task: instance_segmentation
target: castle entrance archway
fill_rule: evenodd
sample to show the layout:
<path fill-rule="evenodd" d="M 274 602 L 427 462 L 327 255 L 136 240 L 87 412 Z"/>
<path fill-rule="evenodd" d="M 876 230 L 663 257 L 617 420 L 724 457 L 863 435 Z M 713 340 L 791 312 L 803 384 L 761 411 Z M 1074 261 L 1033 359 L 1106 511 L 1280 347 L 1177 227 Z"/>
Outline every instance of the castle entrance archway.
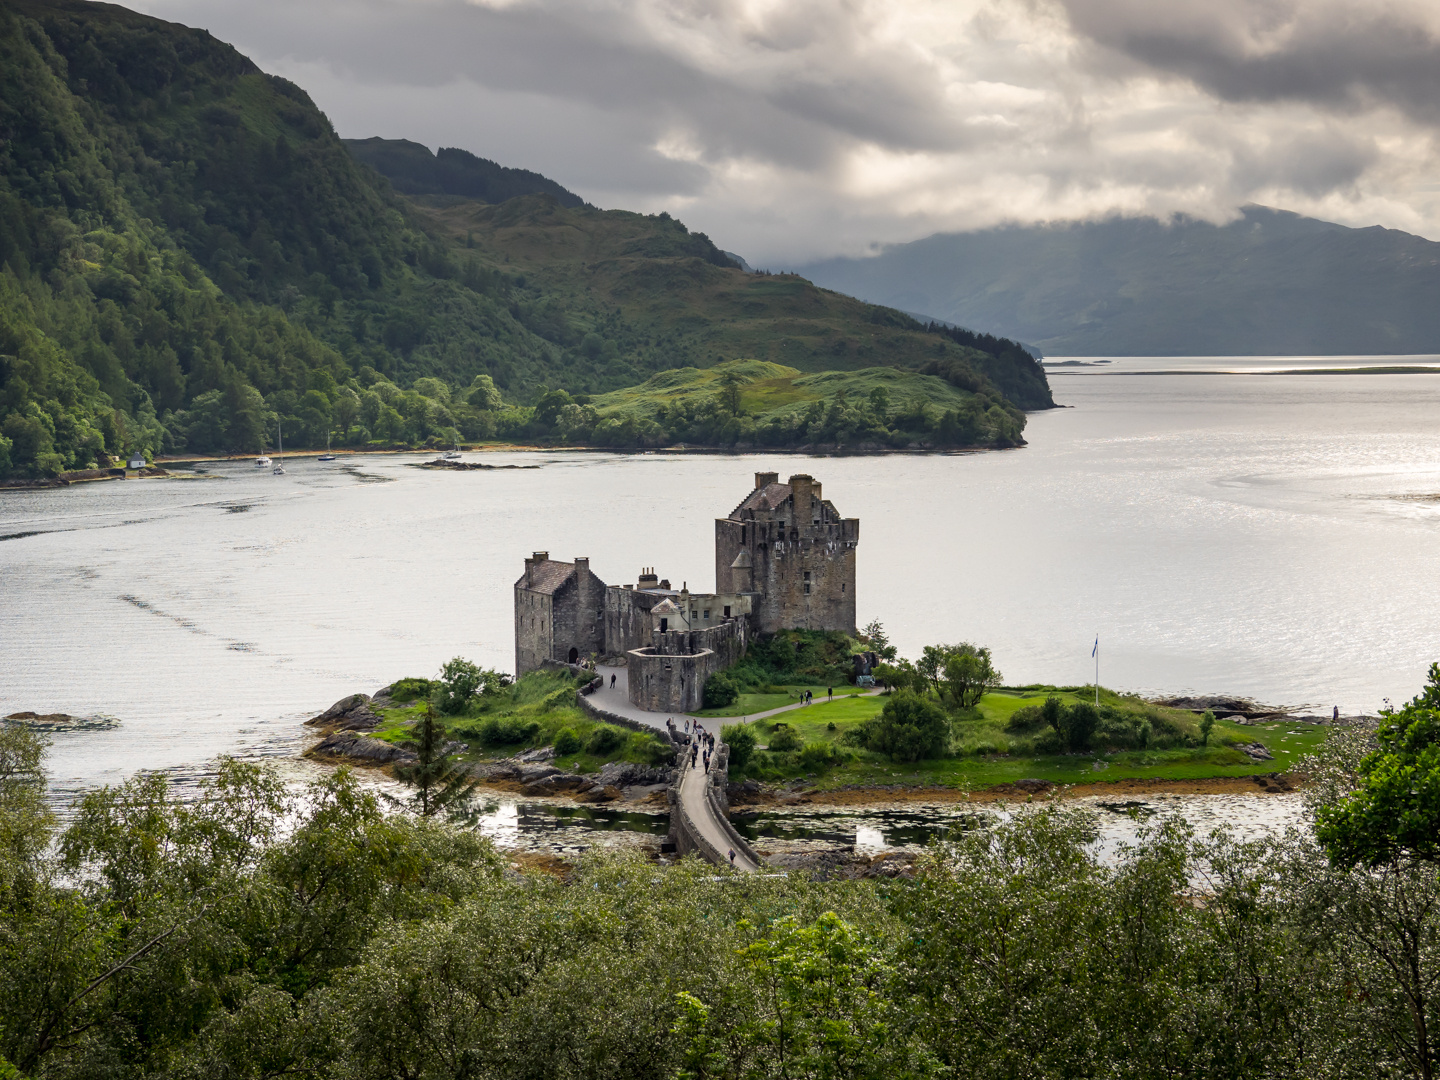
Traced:
<path fill-rule="evenodd" d="M 571 647 L 568 654 L 568 663 L 572 665 L 577 664 L 579 657 L 579 653 L 577 647 Z"/>

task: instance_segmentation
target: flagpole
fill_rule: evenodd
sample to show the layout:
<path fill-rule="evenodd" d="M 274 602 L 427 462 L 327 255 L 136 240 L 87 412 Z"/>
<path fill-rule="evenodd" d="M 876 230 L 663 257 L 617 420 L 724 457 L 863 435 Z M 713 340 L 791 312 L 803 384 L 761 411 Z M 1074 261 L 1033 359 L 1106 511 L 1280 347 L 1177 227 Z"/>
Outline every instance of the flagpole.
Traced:
<path fill-rule="evenodd" d="M 1098 632 L 1097 634 L 1094 647 L 1095 665 L 1095 680 L 1094 684 L 1095 696 L 1095 705 L 1098 710 L 1098 668 L 1099 664 L 1098 657 Z"/>

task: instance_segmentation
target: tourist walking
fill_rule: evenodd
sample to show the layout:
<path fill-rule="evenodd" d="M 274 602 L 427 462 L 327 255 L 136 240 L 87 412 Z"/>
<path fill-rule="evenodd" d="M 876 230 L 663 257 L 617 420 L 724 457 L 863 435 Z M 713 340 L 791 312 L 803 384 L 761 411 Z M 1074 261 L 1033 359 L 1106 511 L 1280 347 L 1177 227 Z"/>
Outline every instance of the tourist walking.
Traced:
<path fill-rule="evenodd" d="M 616 674 L 612 673 L 610 677 L 610 688 L 614 689 L 616 682 Z"/>
<path fill-rule="evenodd" d="M 736 854 L 733 848 L 731 848 L 728 853 L 729 857 L 729 861 L 732 866 L 734 865 Z"/>
<path fill-rule="evenodd" d="M 833 687 L 828 687 L 828 696 L 829 700 L 833 701 Z"/>

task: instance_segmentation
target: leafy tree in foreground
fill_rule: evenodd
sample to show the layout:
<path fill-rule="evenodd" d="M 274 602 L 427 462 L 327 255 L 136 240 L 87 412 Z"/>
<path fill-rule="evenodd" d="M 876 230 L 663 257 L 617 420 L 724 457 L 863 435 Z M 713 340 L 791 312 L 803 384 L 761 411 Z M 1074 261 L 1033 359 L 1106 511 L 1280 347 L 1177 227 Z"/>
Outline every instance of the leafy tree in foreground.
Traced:
<path fill-rule="evenodd" d="M 721 740 L 729 746 L 729 769 L 736 771 L 743 770 L 754 755 L 757 740 L 752 727 L 748 724 L 741 723 L 722 726 Z"/>
<path fill-rule="evenodd" d="M 1360 762 L 1358 772 L 1359 788 L 1343 800 L 1318 810 L 1316 833 L 1331 860 L 1340 866 L 1379 866 L 1402 860 L 1440 861 L 1440 664 L 1431 664 L 1424 690 L 1399 711 L 1385 718 L 1374 734 L 1379 747 Z"/>

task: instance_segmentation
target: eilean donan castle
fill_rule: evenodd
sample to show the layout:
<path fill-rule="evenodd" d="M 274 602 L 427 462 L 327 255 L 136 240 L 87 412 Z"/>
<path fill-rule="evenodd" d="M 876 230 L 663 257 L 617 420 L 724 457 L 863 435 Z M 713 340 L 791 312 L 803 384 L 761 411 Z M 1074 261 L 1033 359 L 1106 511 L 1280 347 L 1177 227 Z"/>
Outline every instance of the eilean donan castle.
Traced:
<path fill-rule="evenodd" d="M 588 557 L 561 563 L 542 551 L 525 560 L 525 572 L 515 584 L 516 677 L 550 660 L 574 664 L 590 657 L 625 657 L 631 703 L 654 712 L 682 712 L 699 708 L 705 679 L 741 658 L 751 635 L 793 628 L 855 632 L 857 518 L 842 518 L 812 477 L 800 473 L 781 484 L 777 473 L 756 473 L 754 488 L 727 517 L 715 520 L 716 586 L 713 594 L 675 590 L 651 568 L 643 569 L 635 584 L 608 585 L 590 569 Z"/>

